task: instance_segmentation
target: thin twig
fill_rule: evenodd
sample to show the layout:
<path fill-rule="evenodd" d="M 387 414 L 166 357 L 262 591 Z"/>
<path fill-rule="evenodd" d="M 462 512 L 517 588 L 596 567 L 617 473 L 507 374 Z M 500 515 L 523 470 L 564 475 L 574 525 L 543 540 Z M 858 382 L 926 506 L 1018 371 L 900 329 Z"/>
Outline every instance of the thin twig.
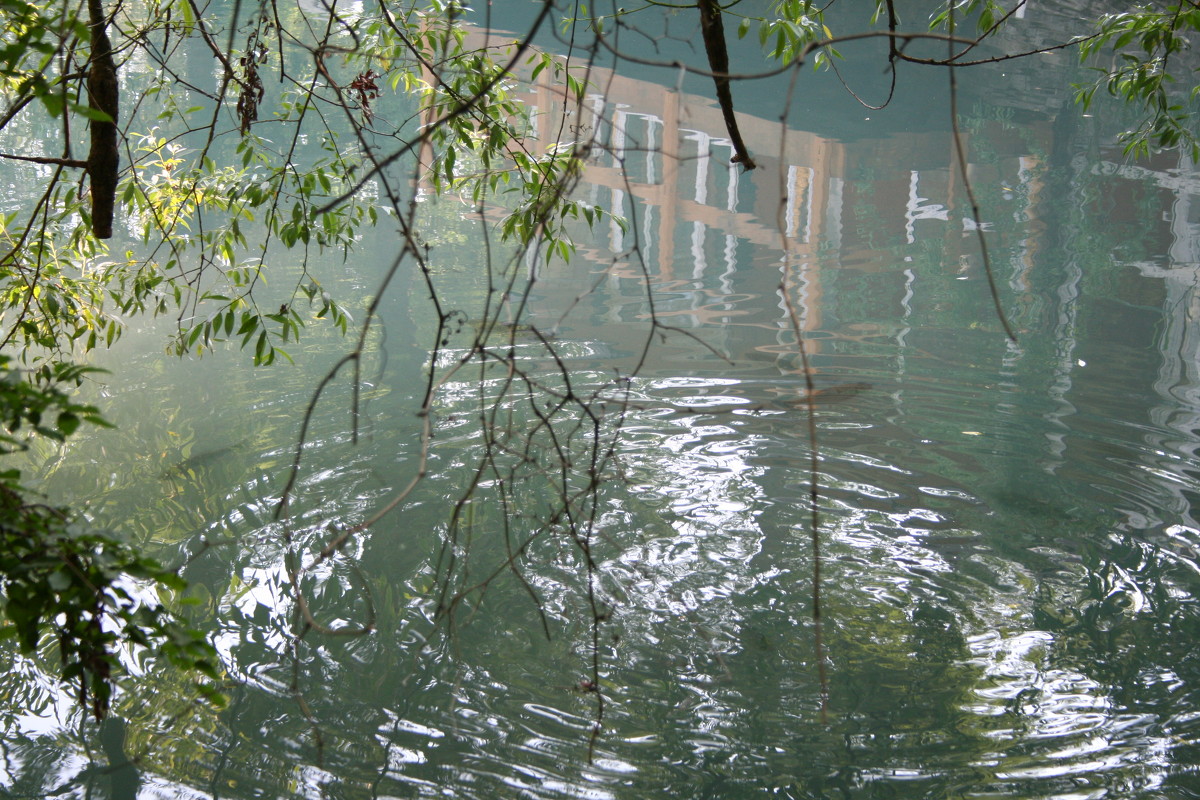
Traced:
<path fill-rule="evenodd" d="M 950 87 L 949 108 L 956 158 L 970 205 L 976 234 L 981 253 L 982 261 L 996 315 L 1007 337 L 1015 343 L 1017 338 L 1008 320 L 1002 305 L 991 262 L 989 250 L 985 237 L 980 209 L 971 185 L 965 151 L 958 121 L 957 104 L 957 87 L 956 70 L 948 69 Z M 950 32 L 954 30 L 954 12 L 951 4 L 949 20 Z"/>

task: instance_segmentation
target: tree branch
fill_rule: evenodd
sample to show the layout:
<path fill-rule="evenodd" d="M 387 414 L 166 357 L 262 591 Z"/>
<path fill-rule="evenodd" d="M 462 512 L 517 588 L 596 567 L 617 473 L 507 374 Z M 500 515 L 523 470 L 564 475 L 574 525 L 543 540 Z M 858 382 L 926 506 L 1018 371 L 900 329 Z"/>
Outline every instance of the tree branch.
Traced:
<path fill-rule="evenodd" d="M 0 153 L 0 158 L 21 161 L 66 167 L 71 168 L 88 168 L 88 161 L 83 160 L 53 157 L 29 156 L 23 156 L 5 153 Z"/>

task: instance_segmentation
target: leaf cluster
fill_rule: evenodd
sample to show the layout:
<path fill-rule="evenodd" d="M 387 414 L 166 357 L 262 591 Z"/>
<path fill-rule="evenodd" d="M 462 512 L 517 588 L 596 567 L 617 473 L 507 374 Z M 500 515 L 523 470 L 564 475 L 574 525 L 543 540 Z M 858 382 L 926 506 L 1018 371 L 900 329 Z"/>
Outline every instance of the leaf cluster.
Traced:
<path fill-rule="evenodd" d="M 1181 82 L 1172 70 L 1181 69 L 1194 76 L 1199 68 L 1186 62 L 1191 46 L 1190 37 L 1200 32 L 1200 9 L 1190 2 L 1179 2 L 1159 8 L 1141 4 L 1126 12 L 1105 15 L 1098 21 L 1097 34 L 1079 45 L 1084 61 L 1108 61 L 1092 67 L 1100 75 L 1093 83 L 1077 87 L 1077 99 L 1086 108 L 1091 106 L 1099 90 L 1142 111 L 1142 117 L 1135 127 L 1120 134 L 1127 154 L 1146 155 L 1153 149 L 1188 148 L 1194 161 L 1200 159 L 1200 147 L 1195 130 L 1195 109 L 1192 103 L 1200 92 L 1200 85 L 1194 80 Z"/>
<path fill-rule="evenodd" d="M 181 577 L 102 531 L 93 530 L 86 521 L 67 510 L 33 500 L 16 468 L 0 471 L 0 639 L 14 639 L 23 652 L 39 656 L 47 645 L 58 646 L 61 680 L 74 685 L 79 703 L 100 720 L 108 711 L 116 677 L 124 671 L 122 656 L 139 649 L 215 682 L 218 677 L 216 653 L 201 633 L 186 626 L 155 599 L 158 592 L 177 593 L 185 587 Z M 0 356 L 0 453 L 23 448 L 31 434 L 63 441 L 83 423 L 106 425 L 94 407 L 74 402 L 61 387 L 81 380 L 91 369 L 58 363 L 31 373 L 13 369 L 8 356 Z M 220 694 L 209 682 L 197 685 L 199 693 L 219 703 Z"/>
<path fill-rule="evenodd" d="M 0 343 L 23 369 L 10 368 L 5 356 L 0 387 L 0 453 L 23 448 L 28 434 L 62 443 L 84 423 L 106 425 L 95 408 L 73 402 L 65 390 L 87 374 L 68 362 L 79 353 L 115 343 L 132 317 L 172 314 L 179 322 L 170 352 L 199 353 L 224 341 L 237 342 L 260 365 L 291 359 L 286 349 L 312 320 L 325 320 L 345 334 L 352 320 L 326 280 L 309 272 L 309 252 L 352 251 L 363 227 L 400 216 L 400 205 L 381 166 L 390 159 L 368 144 L 394 137 L 399 155 L 429 144 L 428 180 L 438 192 L 454 192 L 481 205 L 501 195 L 510 209 L 500 232 L 522 246 L 542 242 L 546 258 L 573 253 L 567 222 L 578 218 L 594 225 L 602 210 L 569 198 L 587 152 L 568 144 L 535 149 L 526 142 L 532 123 L 503 50 L 470 45 L 457 6 L 436 4 L 397 20 L 388 9 L 367 10 L 352 22 L 334 15 L 328 28 L 304 41 L 275 17 L 264 5 L 244 46 L 226 52 L 218 42 L 232 41 L 215 11 L 181 0 L 105 5 L 114 46 L 122 55 L 121 172 L 117 190 L 120 253 L 91 236 L 89 182 L 74 151 L 91 115 L 82 99 L 89 62 L 89 31 L 75 8 L 34 0 L 0 0 L 0 90 L 7 105 L 0 113 L 1 153 L 17 185 L 36 187 L 0 214 Z M 15 469 L 0 472 L 0 633 L 33 655 L 56 643 L 62 674 L 97 718 L 106 712 L 122 666 L 131 656 L 161 658 L 212 680 L 218 673 L 212 646 L 166 611 L 167 602 L 184 588 L 180 577 L 69 511 L 35 499 Z M 218 71 L 216 92 L 188 83 L 170 64 L 170 53 L 183 42 L 211 50 Z M 402 123 L 390 132 L 386 86 L 420 100 L 423 126 Z M 535 71 L 550 70 L 577 105 L 583 98 L 585 82 L 547 54 L 535 55 Z M 282 292 L 265 299 L 268 274 L 284 257 L 289 265 Z M 39 153 L 61 148 L 58 155 L 26 155 L 27 130 L 37 133 Z M 393 214 L 379 214 L 383 192 Z M 278 89 L 264 77 L 279 71 Z"/>
<path fill-rule="evenodd" d="M 1017 11 L 993 0 L 953 0 L 939 4 L 927 21 L 930 33 L 954 37 L 955 51 L 945 59 L 911 58 L 903 50 L 912 33 L 897 29 L 900 21 L 893 1 L 875 0 L 867 23 L 868 29 L 886 21 L 889 30 L 877 34 L 890 36 L 889 59 L 899 58 L 925 64 L 956 67 L 1026 56 L 1066 47 L 1077 47 L 1082 60 L 1099 74 L 1093 83 L 1076 86 L 1076 99 L 1086 111 L 1100 91 L 1142 111 L 1140 121 L 1119 136 L 1128 155 L 1145 156 L 1155 149 L 1187 148 L 1195 161 L 1200 159 L 1200 142 L 1197 138 L 1195 101 L 1200 91 L 1191 40 L 1200 30 L 1200 8 L 1193 2 L 1141 3 L 1121 12 L 1097 17 L 1094 34 L 1026 52 L 981 57 L 972 62 L 965 56 L 1008 24 Z M 861 32 L 839 37 L 825 24 L 826 12 L 833 3 L 819 4 L 806 0 L 779 0 L 769 14 L 757 19 L 760 41 L 770 59 L 786 64 L 799 62 L 815 47 L 813 62 L 816 67 L 831 65 L 830 58 L 842 58 L 835 46 L 839 41 L 861 37 Z M 754 18 L 746 17 L 739 23 L 739 37 L 747 36 Z M 974 28 L 975 39 L 963 39 L 963 32 Z"/>

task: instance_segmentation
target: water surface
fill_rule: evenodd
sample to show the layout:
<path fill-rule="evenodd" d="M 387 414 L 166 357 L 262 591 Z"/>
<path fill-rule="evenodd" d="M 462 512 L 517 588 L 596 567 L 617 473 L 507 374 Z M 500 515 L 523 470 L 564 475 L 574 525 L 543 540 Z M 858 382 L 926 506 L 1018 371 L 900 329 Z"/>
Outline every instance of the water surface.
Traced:
<path fill-rule="evenodd" d="M 601 225 L 570 262 L 515 262 L 528 305 L 488 339 L 526 381 L 513 391 L 504 369 L 464 366 L 441 385 L 428 418 L 417 414 L 430 367 L 446 374 L 474 340 L 487 294 L 477 220 L 456 201 L 425 203 L 436 276 L 456 321 L 434 358 L 432 316 L 417 276 L 404 273 L 389 290 L 364 365 L 362 416 L 355 441 L 349 380 L 336 381 L 316 407 L 287 524 L 273 518 L 315 383 L 349 345 L 331 332 L 312 332 L 289 364 L 253 371 L 233 352 L 183 362 L 160 355 L 167 324 L 127 338 L 97 360 L 115 371 L 91 392 L 120 430 L 88 433 L 40 466 L 43 488 L 184 570 L 196 602 L 184 612 L 214 634 L 227 676 L 228 708 L 197 706 L 184 679 L 158 664 L 138 666 L 103 728 L 83 720 L 40 664 L 5 651 L 3 792 L 12 797 L 886 797 L 1200 797 L 1197 636 L 1200 532 L 1192 507 L 1200 488 L 1193 166 L 1174 154 L 1129 166 L 1106 132 L 1059 97 L 1013 90 L 1012 85 L 1064 85 L 1065 65 L 1015 77 L 982 72 L 963 90 L 970 172 L 998 285 L 1019 340 L 1008 341 L 994 312 L 947 124 L 884 111 L 810 126 L 793 119 L 781 149 L 778 121 L 750 106 L 742 118 L 759 170 L 730 168 L 730 147 L 712 101 L 624 72 L 588 100 L 600 146 L 578 194 L 629 219 L 628 227 Z M 813 618 L 808 389 L 781 283 L 789 293 L 811 359 L 819 470 L 822 652 Z M 385 230 L 351 264 L 327 264 L 346 296 L 370 293 L 395 250 Z M 367 519 L 415 475 L 426 456 L 428 477 L 403 504 L 331 558 L 317 557 L 334 532 Z M 319 624 L 330 629 L 374 628 L 362 637 L 303 632 L 288 577 L 287 552 L 309 566 L 301 586 Z M 529 104 L 549 114 L 552 94 L 530 90 Z M 563 492 L 576 492 L 570 520 L 557 513 Z M 475 500 L 455 506 L 474 480 Z"/>

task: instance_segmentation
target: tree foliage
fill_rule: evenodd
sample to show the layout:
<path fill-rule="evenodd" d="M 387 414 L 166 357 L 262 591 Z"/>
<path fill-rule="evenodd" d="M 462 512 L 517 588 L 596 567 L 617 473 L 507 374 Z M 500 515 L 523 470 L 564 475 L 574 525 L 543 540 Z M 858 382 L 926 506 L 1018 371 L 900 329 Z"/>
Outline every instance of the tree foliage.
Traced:
<path fill-rule="evenodd" d="M 166 590 L 180 591 L 184 584 L 178 575 L 149 558 L 141 556 L 119 540 L 89 526 L 78 514 L 39 501 L 22 483 L 19 469 L 0 471 L 0 583 L 8 625 L 0 628 L 0 638 L 15 637 L 23 651 L 38 652 L 48 631 L 60 653 L 63 680 L 75 685 L 80 706 L 90 709 L 98 720 L 106 714 L 113 689 L 112 677 L 121 671 L 122 658 L 131 649 L 152 649 L 174 665 L 217 679 L 215 652 L 199 632 L 181 623 L 156 599 L 148 598 L 134 588 L 137 581 L 149 581 Z M 7 355 L 0 357 L 0 455 L 25 448 L 26 433 L 62 442 L 83 424 L 105 425 L 94 407 L 74 402 L 62 387 L 75 385 L 90 371 L 84 367 L 61 364 L 47 365 L 31 375 L 13 367 Z M 219 703 L 219 695 L 211 685 L 201 684 L 201 692 Z"/>
<path fill-rule="evenodd" d="M 1155 149 L 1186 148 L 1194 160 L 1200 160 L 1200 147 L 1194 123 L 1195 110 L 1194 101 L 1200 91 L 1200 82 L 1187 79 L 1199 69 L 1190 53 L 1192 37 L 1200 32 L 1200 7 L 1183 2 L 1161 6 L 1142 5 L 1125 12 L 1105 15 L 1098 20 L 1096 34 L 1079 45 L 1082 57 L 1093 64 L 1098 77 L 1092 84 L 1079 87 L 1079 99 L 1085 108 L 1089 107 L 1100 89 L 1140 110 L 1141 117 L 1137 125 L 1122 134 L 1127 154 L 1145 156 Z"/>

